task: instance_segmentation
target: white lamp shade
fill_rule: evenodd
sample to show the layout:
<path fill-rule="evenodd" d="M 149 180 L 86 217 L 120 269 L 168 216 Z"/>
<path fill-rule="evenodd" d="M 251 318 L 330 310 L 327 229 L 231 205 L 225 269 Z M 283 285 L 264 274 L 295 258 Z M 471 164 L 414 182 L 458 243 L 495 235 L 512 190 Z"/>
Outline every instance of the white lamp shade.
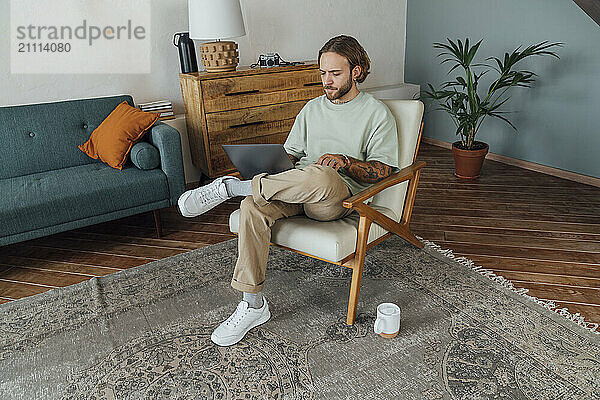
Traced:
<path fill-rule="evenodd" d="M 189 24 L 189 35 L 191 39 L 206 40 L 224 39 L 242 36 L 246 34 L 239 0 L 188 0 Z"/>

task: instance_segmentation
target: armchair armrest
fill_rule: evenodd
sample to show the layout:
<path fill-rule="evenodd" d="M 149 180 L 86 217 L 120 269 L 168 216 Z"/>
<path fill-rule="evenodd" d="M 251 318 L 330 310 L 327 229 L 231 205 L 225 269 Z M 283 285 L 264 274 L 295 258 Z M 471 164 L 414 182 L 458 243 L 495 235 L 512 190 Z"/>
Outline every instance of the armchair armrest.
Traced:
<path fill-rule="evenodd" d="M 383 190 L 412 178 L 418 170 L 422 169 L 427 164 L 423 161 L 416 162 L 407 167 L 406 167 L 375 184 L 343 201 L 343 207 L 348 208 L 354 208 L 359 204 L 372 197 Z"/>
<path fill-rule="evenodd" d="M 179 197 L 185 190 L 185 181 L 182 156 L 180 133 L 172 127 L 162 122 L 158 121 L 155 125 L 152 126 L 147 139 L 159 150 L 160 158 L 160 167 L 167 177 L 171 205 L 175 205 Z"/>

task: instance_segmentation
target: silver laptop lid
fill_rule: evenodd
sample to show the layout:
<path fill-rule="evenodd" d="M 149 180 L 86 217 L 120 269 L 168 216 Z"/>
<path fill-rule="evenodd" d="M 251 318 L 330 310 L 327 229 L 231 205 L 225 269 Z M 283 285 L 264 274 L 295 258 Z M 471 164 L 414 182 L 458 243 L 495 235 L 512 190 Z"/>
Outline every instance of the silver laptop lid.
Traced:
<path fill-rule="evenodd" d="M 221 145 L 233 164 L 244 179 L 250 179 L 256 175 L 262 173 L 274 174 L 288 170 L 294 167 L 282 144 L 244 144 L 242 145 Z"/>

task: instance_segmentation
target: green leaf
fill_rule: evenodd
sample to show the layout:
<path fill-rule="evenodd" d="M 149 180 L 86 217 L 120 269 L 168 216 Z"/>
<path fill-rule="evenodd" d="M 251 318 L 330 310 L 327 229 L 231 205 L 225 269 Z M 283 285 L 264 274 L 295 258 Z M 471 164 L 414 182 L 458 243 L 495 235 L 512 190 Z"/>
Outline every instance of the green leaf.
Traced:
<path fill-rule="evenodd" d="M 442 59 L 441 64 L 450 64 L 449 74 L 461 67 L 465 74 L 442 83 L 439 91 L 428 83 L 428 90 L 424 90 L 424 98 L 429 98 L 438 104 L 438 110 L 446 111 L 457 128 L 457 135 L 461 135 L 461 140 L 472 141 L 474 135 L 487 115 L 503 120 L 511 126 L 516 132 L 516 127 L 504 116 L 507 112 L 500 110 L 510 98 L 509 90 L 514 87 L 532 87 L 537 75 L 534 71 L 516 69 L 515 65 L 524 59 L 534 56 L 548 56 L 559 58 L 553 50 L 563 44 L 545 41 L 525 47 L 519 46 L 509 52 L 504 52 L 502 57 L 491 56 L 485 59 L 486 63 L 475 63 L 474 60 L 483 41 L 482 39 L 471 46 L 470 38 L 453 40 L 447 37 L 444 43 L 436 42 L 432 45 L 439 50 L 437 57 Z M 482 77 L 491 71 L 495 71 L 498 77 L 489 84 L 486 95 L 483 99 L 479 93 L 479 84 Z"/>
<path fill-rule="evenodd" d="M 478 42 L 469 50 L 468 51 L 466 58 L 466 64 L 469 65 L 470 65 L 475 55 L 483 40 L 482 38 L 479 42 Z M 468 39 L 467 38 L 467 43 L 468 43 Z M 467 44 L 467 49 L 468 47 L 468 45 Z"/>
<path fill-rule="evenodd" d="M 509 120 L 498 113 L 489 113 L 488 115 L 492 116 L 493 117 L 498 118 L 504 121 L 510 125 L 516 132 L 518 132 L 517 128 L 513 125 L 513 123 L 509 121 Z"/>

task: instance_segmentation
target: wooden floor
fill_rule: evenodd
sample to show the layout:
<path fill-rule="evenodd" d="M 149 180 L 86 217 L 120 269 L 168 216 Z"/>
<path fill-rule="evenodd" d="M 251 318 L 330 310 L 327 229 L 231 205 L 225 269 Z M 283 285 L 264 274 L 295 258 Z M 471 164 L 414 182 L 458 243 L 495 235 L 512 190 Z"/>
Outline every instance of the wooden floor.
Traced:
<path fill-rule="evenodd" d="M 453 176 L 452 151 L 423 143 L 418 159 L 428 162 L 419 182 L 411 226 L 414 233 L 452 250 L 458 255 L 463 255 L 513 281 L 517 287 L 528 288 L 532 295 L 546 299 L 554 299 L 573 313 L 580 312 L 589 321 L 600 322 L 600 189 L 492 161 L 486 160 L 480 179 L 475 182 L 462 182 Z M 162 211 L 164 236 L 155 240 L 152 214 L 144 214 L 0 248 L 0 303 L 40 293 L 52 288 L 73 284 L 96 276 L 100 276 L 233 238 L 228 229 L 228 215 L 239 205 L 239 199 L 226 202 L 207 214 L 191 219 L 180 217 L 174 208 Z"/>

